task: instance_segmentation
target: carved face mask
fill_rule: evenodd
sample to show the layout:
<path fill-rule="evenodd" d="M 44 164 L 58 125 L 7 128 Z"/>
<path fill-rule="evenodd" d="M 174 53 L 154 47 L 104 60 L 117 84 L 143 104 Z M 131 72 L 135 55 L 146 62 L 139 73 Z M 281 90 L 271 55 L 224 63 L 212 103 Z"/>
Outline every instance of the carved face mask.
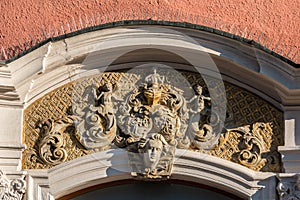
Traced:
<path fill-rule="evenodd" d="M 149 143 L 149 147 L 147 151 L 147 160 L 151 166 L 151 168 L 156 166 L 158 162 L 160 159 L 162 152 L 162 150 L 163 146 L 161 141 L 157 140 L 150 140 Z"/>

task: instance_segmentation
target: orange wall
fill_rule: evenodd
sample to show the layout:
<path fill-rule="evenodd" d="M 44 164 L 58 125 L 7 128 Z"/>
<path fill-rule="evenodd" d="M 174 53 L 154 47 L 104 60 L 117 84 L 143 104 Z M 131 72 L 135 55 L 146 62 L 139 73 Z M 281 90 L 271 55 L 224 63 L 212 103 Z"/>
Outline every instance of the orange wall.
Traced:
<path fill-rule="evenodd" d="M 131 9 L 135 10 L 134 18 L 146 19 L 150 18 L 154 19 L 158 18 L 163 19 L 165 12 L 167 21 L 171 16 L 171 21 L 176 20 L 177 16 L 179 21 L 187 21 L 216 28 L 255 40 L 272 50 L 298 63 L 300 62 L 300 34 L 300 4 L 299 0 L 135 0 L 90 0 L 88 1 L 77 0 L 1 0 L 0 9 L 0 48 L 6 49 L 13 45 L 18 45 L 17 39 L 22 45 L 25 40 L 30 40 L 30 35 L 35 39 L 41 38 L 42 34 L 41 28 L 45 29 L 47 33 L 51 32 L 55 33 L 54 26 L 58 30 L 56 34 L 61 34 L 61 25 L 68 32 L 67 21 L 71 22 L 71 32 L 73 28 L 72 16 L 75 20 L 78 27 L 80 15 L 85 26 L 86 15 L 90 25 L 93 17 L 98 24 L 98 15 L 101 19 L 101 23 L 105 23 L 105 16 L 108 21 L 129 18 L 132 16 Z M 123 14 L 126 10 L 127 14 Z"/>

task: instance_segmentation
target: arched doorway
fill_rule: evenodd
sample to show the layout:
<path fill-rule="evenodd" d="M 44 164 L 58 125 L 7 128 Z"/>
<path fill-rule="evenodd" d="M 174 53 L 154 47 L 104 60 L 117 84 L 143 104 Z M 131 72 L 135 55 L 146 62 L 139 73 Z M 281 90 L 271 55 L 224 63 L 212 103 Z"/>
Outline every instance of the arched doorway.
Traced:
<path fill-rule="evenodd" d="M 90 191 L 88 190 L 82 191 L 83 193 L 78 192 L 59 199 L 60 200 L 68 199 L 73 200 L 110 200 L 128 199 L 135 200 L 150 200 L 154 199 L 159 200 L 173 199 L 175 200 L 188 199 L 223 200 L 236 200 L 240 199 L 240 198 L 227 193 L 210 188 L 194 184 L 190 184 L 177 182 L 139 182 L 141 181 L 136 182 L 132 182 L 115 185 L 110 184 L 110 186 L 94 189 Z"/>

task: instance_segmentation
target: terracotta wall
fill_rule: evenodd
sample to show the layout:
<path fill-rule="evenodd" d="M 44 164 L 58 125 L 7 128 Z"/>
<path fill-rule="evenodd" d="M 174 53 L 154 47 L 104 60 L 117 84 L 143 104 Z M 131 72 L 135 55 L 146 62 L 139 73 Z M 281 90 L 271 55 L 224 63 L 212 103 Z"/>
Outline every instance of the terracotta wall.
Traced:
<path fill-rule="evenodd" d="M 300 5 L 299 0 L 188 0 L 91 0 L 87 1 L 77 0 L 1 0 L 0 9 L 0 48 L 3 47 L 2 54 L 6 51 L 8 47 L 30 45 L 29 43 L 33 38 L 35 42 L 43 39 L 43 37 L 59 35 L 71 31 L 78 29 L 82 26 L 100 24 L 110 21 L 115 21 L 121 19 L 163 19 L 173 21 L 186 21 L 212 27 L 255 40 L 272 50 L 297 63 L 300 63 L 300 39 L 299 35 L 300 25 Z"/>

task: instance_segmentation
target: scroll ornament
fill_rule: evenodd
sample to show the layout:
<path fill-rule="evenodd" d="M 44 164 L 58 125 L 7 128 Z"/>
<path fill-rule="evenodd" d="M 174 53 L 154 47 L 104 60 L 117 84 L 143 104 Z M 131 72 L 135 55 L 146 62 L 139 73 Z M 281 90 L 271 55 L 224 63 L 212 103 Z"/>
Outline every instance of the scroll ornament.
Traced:
<path fill-rule="evenodd" d="M 224 135 L 219 138 L 219 144 L 214 148 L 216 149 L 226 145 L 231 144 L 229 148 L 233 153 L 231 160 L 251 169 L 258 171 L 265 167 L 265 168 L 269 168 L 274 171 L 278 171 L 280 166 L 278 166 L 279 161 L 275 149 L 272 149 L 272 123 L 267 123 L 258 122 L 251 125 L 248 125 L 234 129 L 228 129 Z M 232 144 L 236 143 L 236 145 Z"/>
<path fill-rule="evenodd" d="M 72 128 L 73 119 L 69 117 L 63 119 L 55 121 L 49 119 L 38 123 L 36 128 L 39 130 L 41 138 L 37 146 L 39 148 L 29 150 L 28 157 L 37 162 L 45 163 L 51 165 L 57 165 L 66 161 L 68 154 L 65 148 L 66 146 L 65 133 L 70 133 Z"/>
<path fill-rule="evenodd" d="M 6 174 L 2 171 L 0 169 L 0 199 L 7 200 L 5 199 L 9 200 L 13 199 L 16 200 L 20 200 L 22 199 L 26 189 L 26 183 L 24 179 L 23 178 L 19 178 L 11 180 L 7 178 Z"/>

